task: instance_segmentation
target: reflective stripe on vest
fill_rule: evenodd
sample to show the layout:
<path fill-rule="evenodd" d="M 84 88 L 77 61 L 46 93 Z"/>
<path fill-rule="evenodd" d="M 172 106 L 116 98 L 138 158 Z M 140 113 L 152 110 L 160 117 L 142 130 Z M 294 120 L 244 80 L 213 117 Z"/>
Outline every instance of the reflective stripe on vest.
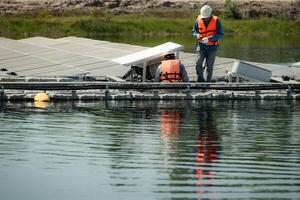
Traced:
<path fill-rule="evenodd" d="M 203 19 L 202 19 L 199 14 L 198 19 L 198 31 L 201 37 L 202 38 L 211 36 L 216 34 L 217 32 L 217 27 L 216 25 L 218 17 L 217 16 L 213 16 L 209 23 L 208 27 L 206 27 Z M 215 45 L 219 44 L 219 43 L 218 39 L 217 41 L 210 41 L 205 45 Z M 202 43 L 202 40 L 198 40 L 198 42 Z"/>
<path fill-rule="evenodd" d="M 162 69 L 160 75 L 160 81 L 165 82 L 178 82 L 182 80 L 181 77 L 179 65 L 179 60 L 165 60 L 167 61 L 162 61 Z"/>

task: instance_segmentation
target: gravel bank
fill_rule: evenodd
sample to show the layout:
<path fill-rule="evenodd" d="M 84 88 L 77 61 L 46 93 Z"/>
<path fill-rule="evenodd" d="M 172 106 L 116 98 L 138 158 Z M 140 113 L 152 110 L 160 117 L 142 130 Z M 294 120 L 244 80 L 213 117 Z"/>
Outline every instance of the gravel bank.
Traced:
<path fill-rule="evenodd" d="M 199 9 L 203 5 L 209 1 L 201 0 L 156 0 L 152 1 L 146 0 L 0 0 L 0 14 L 14 14 L 30 12 L 40 10 L 45 10 L 53 12 L 61 12 L 73 10 L 75 9 L 86 10 L 92 7 L 101 10 L 105 8 L 110 9 L 112 13 L 117 14 L 132 13 L 141 12 L 146 9 L 157 8 L 166 8 L 164 9 L 177 8 L 191 10 Z M 234 2 L 243 17 L 256 17 L 263 16 L 284 17 L 294 19 L 300 18 L 300 0 L 260 0 L 262 1 L 254 0 L 249 1 L 247 0 L 234 1 Z M 215 8 L 216 12 L 222 12 L 224 9 L 225 0 L 212 0 L 208 3 Z"/>

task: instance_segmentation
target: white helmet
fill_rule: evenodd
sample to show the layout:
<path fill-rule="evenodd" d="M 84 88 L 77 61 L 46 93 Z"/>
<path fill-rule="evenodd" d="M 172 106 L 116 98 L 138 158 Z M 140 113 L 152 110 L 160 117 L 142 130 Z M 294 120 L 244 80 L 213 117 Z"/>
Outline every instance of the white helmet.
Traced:
<path fill-rule="evenodd" d="M 206 5 L 204 5 L 200 10 L 200 15 L 202 19 L 205 18 L 206 18 L 210 17 L 212 12 L 212 8 L 210 6 Z"/>

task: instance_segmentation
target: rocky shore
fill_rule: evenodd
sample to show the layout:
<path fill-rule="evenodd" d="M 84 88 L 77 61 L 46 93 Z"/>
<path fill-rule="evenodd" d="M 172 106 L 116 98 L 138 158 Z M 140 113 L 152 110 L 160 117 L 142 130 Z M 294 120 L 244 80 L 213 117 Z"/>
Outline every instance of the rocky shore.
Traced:
<path fill-rule="evenodd" d="M 160 8 L 164 9 L 179 8 L 177 9 L 193 10 L 201 8 L 202 5 L 208 3 L 219 13 L 225 10 L 225 0 L 213 0 L 209 1 L 201 0 L 128 0 L 0 0 L 0 14 L 11 14 L 26 13 L 40 10 L 44 10 L 52 12 L 61 12 L 75 10 L 88 10 L 89 8 L 93 8 L 101 10 L 108 9 L 114 14 L 134 13 L 138 13 L 142 12 L 146 9 Z M 250 17 L 250 18 L 263 16 L 270 17 L 281 17 L 293 19 L 296 19 L 300 17 L 300 0 L 249 0 L 235 0 L 234 3 L 242 17 Z"/>

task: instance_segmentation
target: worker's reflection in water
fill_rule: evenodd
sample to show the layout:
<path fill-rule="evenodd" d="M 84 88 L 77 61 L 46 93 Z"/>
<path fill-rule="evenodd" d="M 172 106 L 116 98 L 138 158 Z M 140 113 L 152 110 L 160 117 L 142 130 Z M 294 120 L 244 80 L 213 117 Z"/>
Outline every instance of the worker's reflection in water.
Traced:
<path fill-rule="evenodd" d="M 192 112 L 185 115 L 177 109 L 168 109 L 160 111 L 161 129 L 161 138 L 164 144 L 163 153 L 165 168 L 167 168 L 170 160 L 172 160 L 172 153 L 176 152 L 177 158 L 184 159 L 188 155 L 194 156 L 196 152 L 195 160 L 196 166 L 192 172 L 196 180 L 196 187 L 195 191 L 198 199 L 201 199 L 202 194 L 208 192 L 207 188 L 213 185 L 208 183 L 210 180 L 214 179 L 215 175 L 214 165 L 217 161 L 219 148 L 219 135 L 217 131 L 216 125 L 211 106 L 206 104 L 200 108 L 197 107 L 196 120 L 198 128 L 195 136 L 193 132 L 189 132 L 191 129 L 180 130 L 180 126 L 182 119 L 186 123 L 191 120 Z M 170 175 L 175 181 L 190 173 L 189 168 L 185 169 L 181 168 L 178 170 L 173 170 L 174 174 Z M 183 145 L 184 143 L 178 141 L 180 136 L 180 141 L 186 140 L 189 144 L 191 140 L 195 143 L 195 147 Z M 181 153 L 185 153 L 185 155 L 181 155 Z M 193 141 L 195 137 L 196 141 Z"/>
<path fill-rule="evenodd" d="M 218 141 L 219 136 L 212 110 L 209 106 L 204 109 L 200 108 L 197 115 L 198 119 L 199 131 L 197 138 L 196 155 L 197 155 L 196 160 L 197 163 L 195 172 L 196 180 L 197 180 L 196 185 L 200 189 L 195 192 L 199 195 L 203 193 L 207 193 L 207 187 L 213 186 L 206 181 L 214 179 L 215 175 L 214 165 L 218 158 L 219 144 Z M 202 198 L 197 198 L 200 199 Z"/>
<path fill-rule="evenodd" d="M 173 110 L 169 109 L 171 110 L 162 110 L 161 113 L 161 137 L 164 141 L 173 140 L 177 140 L 179 133 L 180 114 L 178 110 Z"/>
<path fill-rule="evenodd" d="M 172 152 L 177 152 L 178 144 L 177 142 L 179 137 L 180 129 L 180 114 L 179 110 L 175 109 L 166 109 L 160 111 L 160 119 L 161 127 L 160 136 L 163 143 L 162 151 L 162 155 L 164 160 L 163 164 L 164 164 L 163 168 L 168 168 L 169 165 L 172 159 Z"/>

